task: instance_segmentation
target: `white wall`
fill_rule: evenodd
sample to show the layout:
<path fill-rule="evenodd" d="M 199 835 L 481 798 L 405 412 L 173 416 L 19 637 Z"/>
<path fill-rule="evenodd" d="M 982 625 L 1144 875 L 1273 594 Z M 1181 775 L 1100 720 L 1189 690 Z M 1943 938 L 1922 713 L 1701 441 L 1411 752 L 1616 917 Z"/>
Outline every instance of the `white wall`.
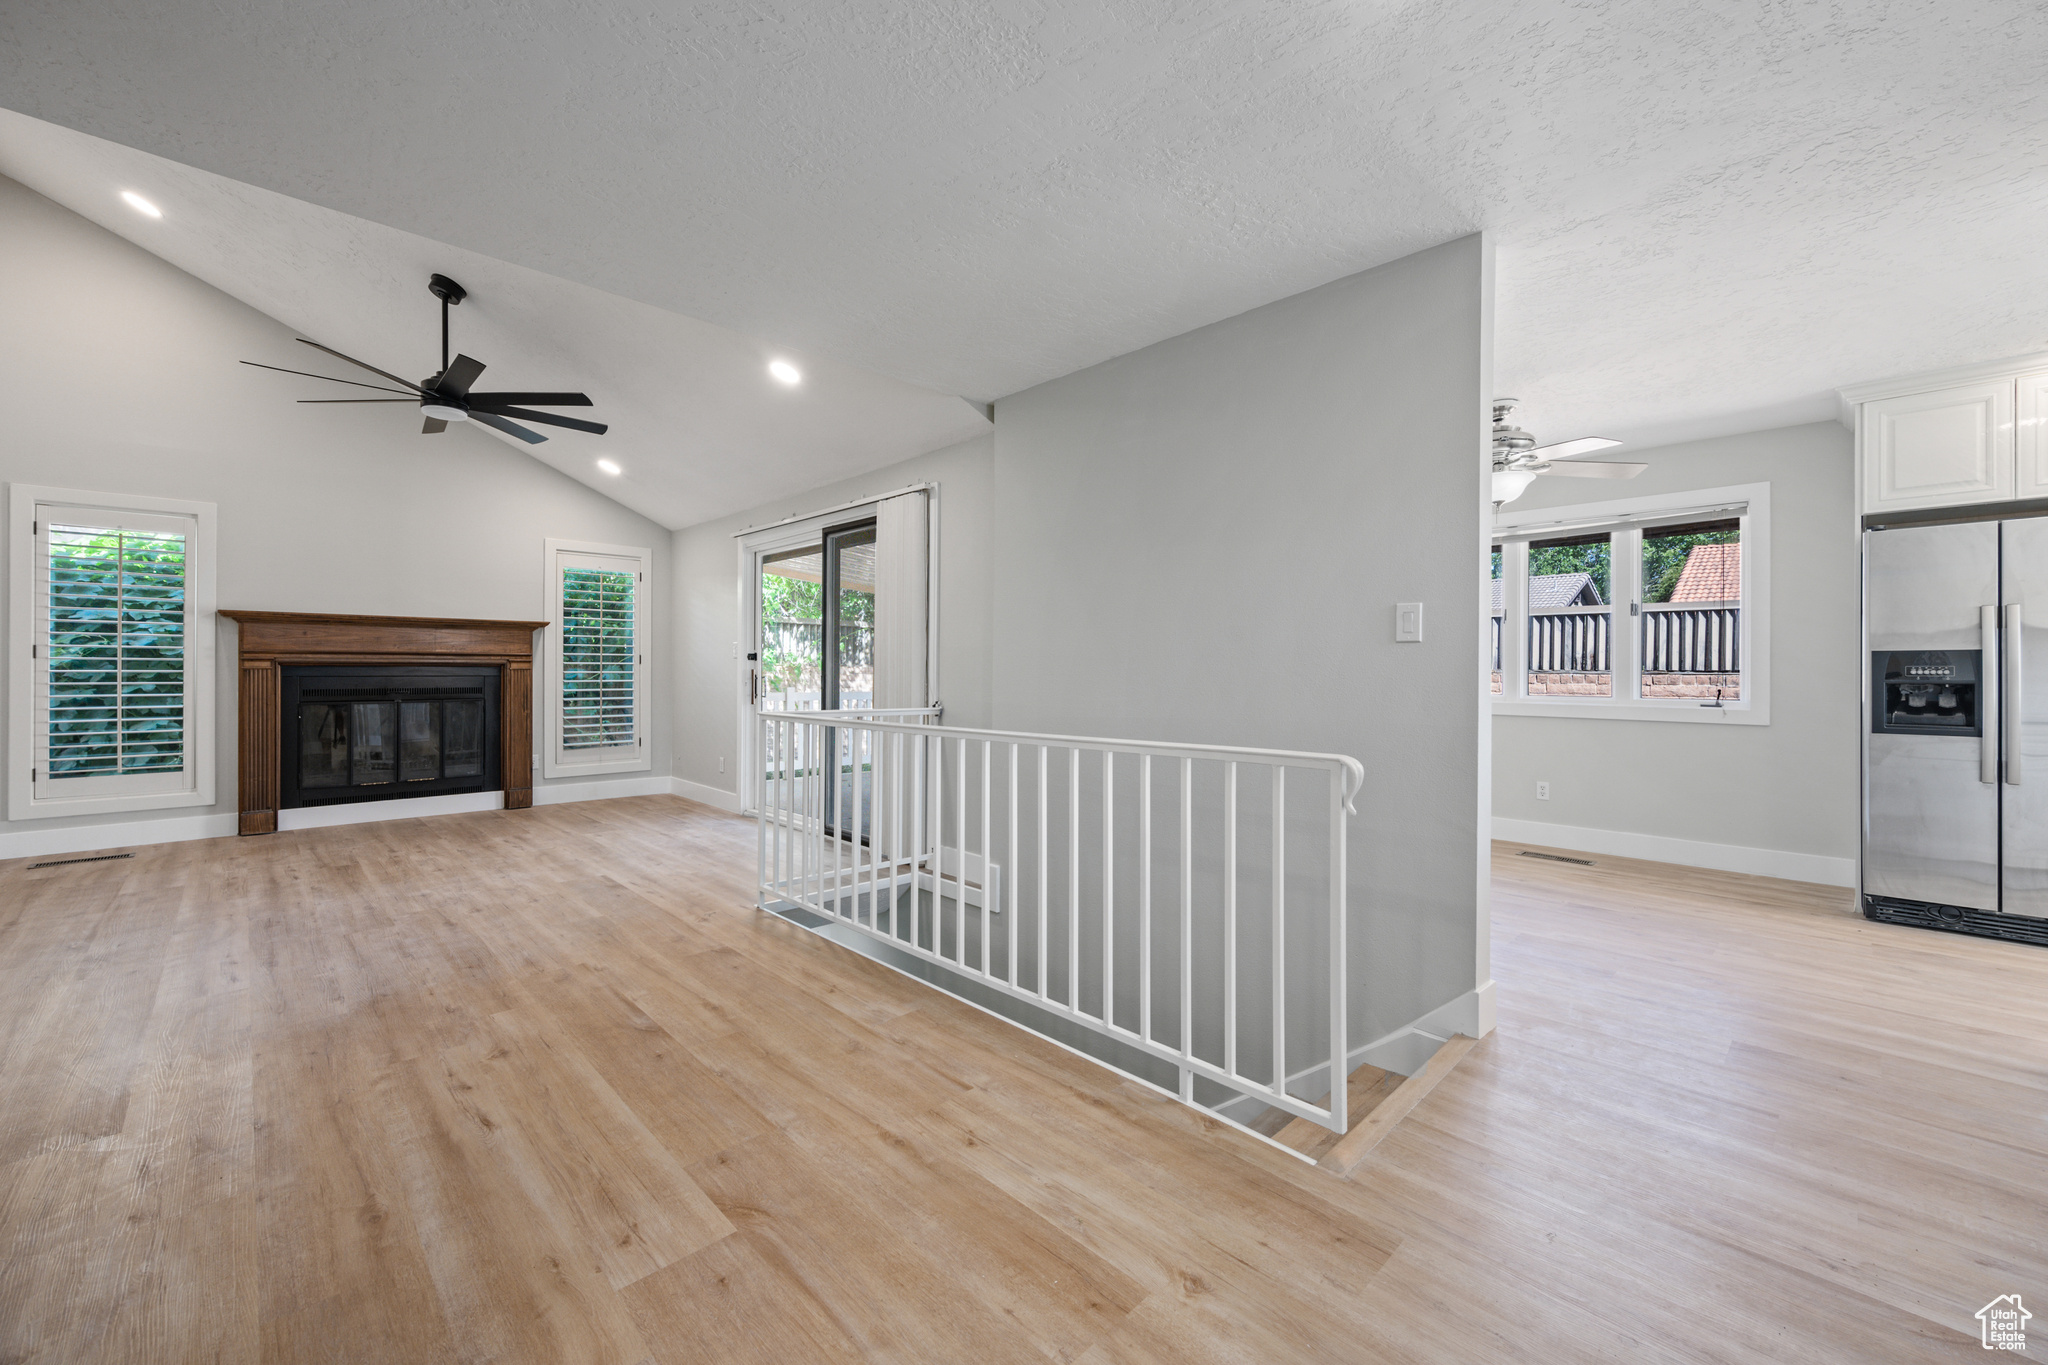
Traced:
<path fill-rule="evenodd" d="M 1572 848 L 1849 884 L 1857 849 L 1859 636 L 1858 547 L 1853 511 L 1852 438 L 1840 424 L 1823 422 L 1621 454 L 1651 466 L 1628 484 L 1592 486 L 1577 480 L 1537 479 L 1514 511 L 1753 482 L 1771 485 L 1770 725 L 1731 726 L 1503 715 L 1494 719 L 1493 807 L 1502 835 Z M 1551 783 L 1549 801 L 1534 798 L 1538 780 Z M 1565 828 L 1537 830 L 1520 821 Z"/>
<path fill-rule="evenodd" d="M 403 406 L 298 406 L 299 397 L 347 395 L 351 390 L 241 366 L 242 359 L 336 373 L 286 328 L 10 180 L 0 179 L 0 372 L 5 378 L 6 416 L 0 443 L 0 481 L 215 502 L 219 506 L 218 605 L 225 608 L 545 620 L 541 542 L 549 536 L 647 546 L 653 550 L 651 620 L 668 620 L 669 532 L 488 435 L 460 427 L 432 439 L 419 435 L 417 415 Z M 218 622 L 217 802 L 212 808 L 0 823 L 0 857 L 31 850 L 55 831 L 78 825 L 125 825 L 214 814 L 229 832 L 236 808 L 234 626 Z M 658 633 L 649 710 L 654 773 L 667 773 L 671 710 Z M 537 790 L 591 779 L 534 782 Z"/>
<path fill-rule="evenodd" d="M 1459 1027 L 1484 1027 L 1475 988 L 1487 981 L 1485 891 L 1480 871 L 1487 803 L 1480 659 L 1485 616 L 1475 569 L 1488 530 L 1486 405 L 1490 384 L 1490 255 L 1475 235 L 1309 291 L 1029 390 L 996 404 L 993 723 L 1003 729 L 1338 752 L 1361 758 L 1367 773 L 1350 863 L 1355 1044 L 1457 1001 L 1468 1005 Z M 1395 602 L 1426 602 L 1426 642 L 1393 644 Z"/>
<path fill-rule="evenodd" d="M 708 800 L 730 799 L 736 788 L 743 671 L 734 650 L 741 636 L 737 532 L 925 482 L 936 482 L 940 525 L 939 695 L 948 725 L 983 726 L 989 724 L 990 598 L 991 437 L 984 436 L 824 487 L 802 491 L 737 515 L 687 528 L 672 534 L 676 581 L 674 615 L 675 775 L 699 789 L 685 792 Z"/>

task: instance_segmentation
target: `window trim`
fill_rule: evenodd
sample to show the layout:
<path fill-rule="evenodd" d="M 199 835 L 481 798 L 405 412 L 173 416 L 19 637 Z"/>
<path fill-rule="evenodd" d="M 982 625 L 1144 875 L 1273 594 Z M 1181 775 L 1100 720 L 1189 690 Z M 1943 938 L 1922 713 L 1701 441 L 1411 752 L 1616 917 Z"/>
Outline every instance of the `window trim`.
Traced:
<path fill-rule="evenodd" d="M 1770 484 L 1761 482 L 1499 514 L 1489 543 L 1502 546 L 1504 594 L 1502 654 L 1503 696 L 1488 696 L 1494 715 L 1746 725 L 1769 725 L 1770 631 Z M 1684 514 L 1730 511 L 1741 521 L 1743 595 L 1741 655 L 1745 698 L 1715 709 L 1690 699 L 1533 697 L 1526 693 L 1527 543 L 1577 531 L 1610 530 L 1628 539 L 1631 552 L 1615 554 L 1610 596 L 1617 607 L 1639 601 L 1639 532 L 1646 523 L 1663 522 Z M 1640 632 L 1635 617 L 1614 632 L 1616 683 L 1639 676 Z"/>
<path fill-rule="evenodd" d="M 541 709 L 541 769 L 543 778 L 591 776 L 652 770 L 652 750 L 648 733 L 648 708 L 653 656 L 649 627 L 652 554 L 650 548 L 615 545 L 546 537 L 543 558 L 543 597 L 550 627 L 537 645 L 546 704 Z M 588 555 L 635 561 L 637 574 L 634 601 L 634 652 L 637 659 L 634 716 L 635 742 L 632 753 L 620 754 L 621 745 L 589 753 L 610 755 L 577 762 L 561 748 L 563 695 L 561 645 L 565 613 L 560 588 L 561 558 Z"/>
<path fill-rule="evenodd" d="M 213 503 L 12 483 L 8 485 L 9 568 L 8 691 L 8 820 L 15 821 L 207 806 L 216 804 L 216 690 L 215 553 L 217 542 L 217 507 Z M 83 515 L 190 518 L 195 529 L 187 550 L 186 603 L 186 768 L 190 780 L 171 789 L 107 793 L 101 779 L 99 795 L 42 796 L 46 784 L 31 779 L 31 770 L 37 767 L 35 657 L 37 622 L 35 599 L 38 506 L 75 511 Z M 159 774 L 141 775 L 139 786 L 161 785 Z"/>

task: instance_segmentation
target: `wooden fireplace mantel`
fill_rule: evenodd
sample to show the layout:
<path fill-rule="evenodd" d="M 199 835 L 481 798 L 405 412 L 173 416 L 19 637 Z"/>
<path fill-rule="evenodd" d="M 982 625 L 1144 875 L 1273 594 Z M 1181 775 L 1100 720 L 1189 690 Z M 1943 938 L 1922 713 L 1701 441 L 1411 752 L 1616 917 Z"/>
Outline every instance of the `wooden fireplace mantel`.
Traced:
<path fill-rule="evenodd" d="M 500 669 L 501 773 L 506 809 L 527 809 L 532 803 L 532 634 L 548 622 L 371 616 L 236 610 L 221 610 L 218 614 L 239 623 L 239 782 L 240 834 L 275 833 L 281 778 L 281 670 L 284 665 L 365 663 L 497 665 Z"/>

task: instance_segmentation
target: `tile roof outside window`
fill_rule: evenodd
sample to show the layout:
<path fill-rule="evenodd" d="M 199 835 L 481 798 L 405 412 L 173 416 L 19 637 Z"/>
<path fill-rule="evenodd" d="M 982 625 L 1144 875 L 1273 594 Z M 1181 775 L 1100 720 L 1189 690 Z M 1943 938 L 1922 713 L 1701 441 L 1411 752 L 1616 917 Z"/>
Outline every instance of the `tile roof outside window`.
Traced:
<path fill-rule="evenodd" d="M 1670 598 L 1672 602 L 1695 601 L 1735 601 L 1741 597 L 1740 566 L 1740 543 L 1730 543 L 1696 545 L 1690 550 L 1683 570 Z"/>
<path fill-rule="evenodd" d="M 1568 574 L 1536 575 L 1529 578 L 1529 606 L 1533 612 L 1572 606 L 1603 605 L 1591 573 L 1577 572 Z M 1492 582 L 1492 609 L 1496 614 L 1503 610 L 1503 582 L 1495 578 Z"/>

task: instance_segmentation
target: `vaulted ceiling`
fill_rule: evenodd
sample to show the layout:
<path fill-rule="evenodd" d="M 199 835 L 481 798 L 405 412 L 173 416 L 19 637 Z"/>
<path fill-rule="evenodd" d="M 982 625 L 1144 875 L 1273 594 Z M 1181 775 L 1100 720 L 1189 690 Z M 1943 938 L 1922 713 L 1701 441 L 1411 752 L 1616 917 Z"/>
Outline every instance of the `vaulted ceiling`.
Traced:
<path fill-rule="evenodd" d="M 1829 416 L 1834 385 L 2048 347 L 2048 255 L 2035 246 L 2048 197 L 2048 26 L 2037 0 L 1985 0 L 1967 5 L 1556 0 L 1213 0 L 1194 2 L 611 5 L 594 0 L 482 0 L 456 7 L 369 0 L 315 9 L 241 0 L 197 8 L 121 0 L 14 0 L 0 15 L 0 100 L 18 111 L 314 205 L 911 385 L 981 402 L 1481 227 L 1498 243 L 1497 388 L 1523 396 L 1522 422 L 1547 440 L 1598 432 L 1640 444 Z"/>

